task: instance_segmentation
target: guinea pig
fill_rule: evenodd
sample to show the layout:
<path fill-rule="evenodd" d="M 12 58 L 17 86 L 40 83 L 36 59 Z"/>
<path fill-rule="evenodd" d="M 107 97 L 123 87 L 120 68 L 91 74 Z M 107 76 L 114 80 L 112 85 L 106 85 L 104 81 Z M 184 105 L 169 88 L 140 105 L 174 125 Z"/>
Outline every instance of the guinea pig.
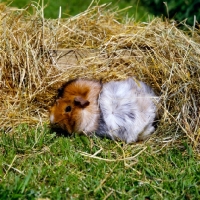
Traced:
<path fill-rule="evenodd" d="M 135 142 L 139 140 L 145 140 L 155 129 L 153 125 L 156 115 L 156 105 L 158 102 L 158 97 L 154 93 L 152 89 L 144 83 L 140 81 L 136 81 L 131 78 L 126 79 L 128 80 L 120 81 L 112 81 L 104 84 L 99 98 L 99 104 L 101 113 L 100 118 L 98 129 L 96 130 L 96 134 L 102 137 L 106 137 L 110 138 L 114 140 L 119 139 L 128 143 Z"/>
<path fill-rule="evenodd" d="M 66 82 L 62 87 L 58 89 L 57 99 L 54 104 L 50 109 L 50 123 L 53 128 L 60 128 L 65 131 L 69 134 L 76 133 L 81 133 L 83 132 L 87 134 L 92 132 L 97 131 L 100 114 L 98 103 L 99 94 L 102 86 L 101 86 L 100 82 L 89 80 L 80 79 L 77 79 Z"/>
<path fill-rule="evenodd" d="M 127 80 L 121 81 L 112 81 L 101 85 L 100 82 L 80 79 L 73 80 L 66 83 L 58 90 L 58 98 L 50 110 L 50 120 L 51 124 L 60 128 L 70 133 L 79 133 L 83 132 L 88 135 L 95 134 L 101 137 L 106 137 L 115 140 L 119 139 L 128 143 L 130 143 L 145 139 L 155 130 L 153 125 L 156 115 L 158 98 L 154 93 L 152 89 L 144 83 L 140 81 L 136 81 L 129 77 Z"/>

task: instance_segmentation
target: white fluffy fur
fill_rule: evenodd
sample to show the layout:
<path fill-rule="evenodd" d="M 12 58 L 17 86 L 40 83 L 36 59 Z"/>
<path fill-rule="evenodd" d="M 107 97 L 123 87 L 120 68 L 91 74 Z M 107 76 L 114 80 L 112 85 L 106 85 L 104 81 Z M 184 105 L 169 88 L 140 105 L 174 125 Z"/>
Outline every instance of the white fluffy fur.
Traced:
<path fill-rule="evenodd" d="M 118 138 L 128 143 L 137 141 L 145 138 L 154 131 L 154 127 L 152 125 L 156 115 L 156 103 L 158 99 L 154 93 L 151 88 L 142 82 L 138 81 L 137 82 L 130 78 L 124 81 L 112 81 L 103 85 L 103 88 L 99 100 L 100 110 L 102 111 L 100 125 L 97 134 L 101 136 L 106 136 L 114 139 Z"/>

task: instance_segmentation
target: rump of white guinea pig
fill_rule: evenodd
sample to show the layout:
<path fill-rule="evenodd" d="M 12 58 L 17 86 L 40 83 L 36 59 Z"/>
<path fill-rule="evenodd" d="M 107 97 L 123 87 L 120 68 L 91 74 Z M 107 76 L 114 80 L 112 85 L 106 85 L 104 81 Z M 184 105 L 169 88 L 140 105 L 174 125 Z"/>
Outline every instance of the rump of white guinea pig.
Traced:
<path fill-rule="evenodd" d="M 99 98 L 99 104 L 101 113 L 99 125 L 98 130 L 95 132 L 98 136 L 110 138 L 114 140 L 119 139 L 128 143 L 135 142 L 139 140 L 143 140 L 147 138 L 155 129 L 153 125 L 156 115 L 158 99 L 159 99 L 155 94 L 151 88 L 144 83 L 140 81 L 136 81 L 131 78 L 129 78 L 123 81 L 112 81 L 104 84 Z"/>

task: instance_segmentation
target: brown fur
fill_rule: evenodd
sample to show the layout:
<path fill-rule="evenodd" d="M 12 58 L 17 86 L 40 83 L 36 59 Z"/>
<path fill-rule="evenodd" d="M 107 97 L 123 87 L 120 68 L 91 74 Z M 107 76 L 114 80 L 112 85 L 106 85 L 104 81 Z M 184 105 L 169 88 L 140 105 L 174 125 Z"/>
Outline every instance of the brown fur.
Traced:
<path fill-rule="evenodd" d="M 101 84 L 98 82 L 89 80 L 77 79 L 68 82 L 64 84 L 58 92 L 59 92 L 58 98 L 55 103 L 50 109 L 50 120 L 52 125 L 55 125 L 71 134 L 71 133 L 76 132 L 81 133 L 79 132 L 84 132 L 88 133 L 96 130 L 98 126 L 98 122 L 100 114 L 98 103 L 98 99 L 101 88 Z"/>

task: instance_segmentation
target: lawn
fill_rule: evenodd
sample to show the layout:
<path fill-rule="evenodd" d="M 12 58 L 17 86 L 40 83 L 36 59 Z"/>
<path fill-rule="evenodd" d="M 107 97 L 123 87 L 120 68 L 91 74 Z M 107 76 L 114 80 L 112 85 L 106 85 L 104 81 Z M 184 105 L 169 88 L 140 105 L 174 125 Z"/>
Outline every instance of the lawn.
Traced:
<path fill-rule="evenodd" d="M 45 8 L 44 10 L 44 14 L 45 18 L 58 18 L 60 10 L 60 6 L 61 8 L 61 17 L 66 18 L 64 17 L 68 17 L 72 15 L 76 15 L 81 12 L 85 11 L 90 5 L 92 1 L 90 0 L 86 0 L 83 2 L 75 0 L 70 0 L 70 2 L 61 0 L 54 1 L 52 0 L 45 0 L 43 1 L 38 1 L 42 7 L 42 2 Z M 113 8 L 114 7 L 119 7 L 119 9 L 130 8 L 126 11 L 129 16 L 133 16 L 136 20 L 147 20 L 150 14 L 147 11 L 144 6 L 139 6 L 139 2 L 136 0 L 127 1 L 125 0 L 113 0 L 115 1 L 107 0 L 101 0 L 99 1 L 94 1 L 93 5 L 99 4 L 99 5 L 107 3 L 111 3 Z M 25 0 L 14 0 L 9 3 L 10 6 L 18 7 L 19 8 L 23 8 L 30 4 L 31 1 Z M 10 1 L 4 0 L 2 0 L 2 2 L 6 2 L 8 3 Z M 30 12 L 32 11 L 31 9 Z"/>
<path fill-rule="evenodd" d="M 0 199 L 35 199 L 39 198 L 56 199 L 200 199 L 199 189 L 200 183 L 200 167 L 199 162 L 186 140 L 179 141 L 179 144 L 173 144 L 173 141 L 165 141 L 165 145 L 161 146 L 153 146 L 151 141 L 144 143 L 139 143 L 131 145 L 111 141 L 106 139 L 92 138 L 88 138 L 84 136 L 64 137 L 57 137 L 54 133 L 50 133 L 48 127 L 31 128 L 26 125 L 22 125 L 15 130 L 14 135 L 1 134 L 0 144 L 2 153 L 0 158 L 2 163 L 0 193 Z"/>

